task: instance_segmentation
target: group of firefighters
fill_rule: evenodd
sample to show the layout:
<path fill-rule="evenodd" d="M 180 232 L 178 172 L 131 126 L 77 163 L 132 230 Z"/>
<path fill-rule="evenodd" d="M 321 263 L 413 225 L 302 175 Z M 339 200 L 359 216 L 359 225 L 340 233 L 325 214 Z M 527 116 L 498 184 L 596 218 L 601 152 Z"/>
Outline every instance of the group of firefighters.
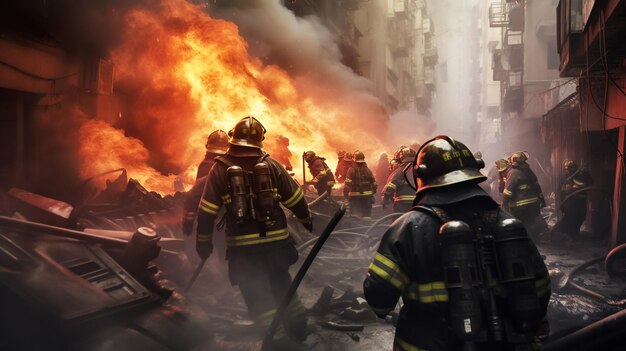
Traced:
<path fill-rule="evenodd" d="M 393 202 L 393 211 L 405 213 L 391 224 L 383 236 L 364 281 L 363 293 L 372 310 L 382 319 L 395 308 L 401 296 L 403 303 L 397 323 L 394 350 L 417 350 L 530 349 L 547 336 L 546 310 L 550 294 L 550 281 L 546 267 L 532 239 L 535 232 L 545 230 L 539 210 L 545 203 L 537 178 L 526 162 L 528 155 L 523 152 L 514 153 L 509 159 L 496 161 L 497 183 L 503 196 L 502 207 L 478 184 L 488 179 L 479 171 L 485 164 L 462 143 L 447 136 L 438 136 L 415 148 L 402 145 L 389 163 L 389 174 L 381 193 L 383 208 Z M 201 259 L 206 260 L 213 251 L 212 239 L 218 214 L 226 237 L 229 278 L 232 284 L 239 287 L 250 316 L 261 331 L 267 329 L 292 280 L 288 268 L 298 260 L 298 253 L 291 239 L 283 207 L 293 213 L 307 231 L 313 231 L 313 222 L 302 188 L 280 163 L 263 151 L 266 130 L 255 117 L 244 117 L 229 132 L 215 131 L 208 137 L 206 157 L 199 168 L 196 185 L 189 193 L 183 220 L 183 232 L 192 235 L 194 219 L 197 213 L 196 250 Z M 344 184 L 344 196 L 348 198 L 351 212 L 363 218 L 370 217 L 373 202 L 378 190 L 376 178 L 365 162 L 365 154 L 338 152 L 339 161 L 334 174 L 323 158 L 308 150 L 303 156 L 313 177 L 312 183 L 320 196 L 331 192 L 336 180 Z M 590 184 L 588 173 L 576 169 L 576 163 L 566 161 L 568 174 L 560 195 L 567 204 L 565 219 L 558 230 L 571 231 L 578 230 L 586 208 L 584 193 L 575 191 Z M 296 295 L 288 306 L 283 321 L 272 341 L 272 350 L 297 350 L 308 335 L 306 311 Z"/>

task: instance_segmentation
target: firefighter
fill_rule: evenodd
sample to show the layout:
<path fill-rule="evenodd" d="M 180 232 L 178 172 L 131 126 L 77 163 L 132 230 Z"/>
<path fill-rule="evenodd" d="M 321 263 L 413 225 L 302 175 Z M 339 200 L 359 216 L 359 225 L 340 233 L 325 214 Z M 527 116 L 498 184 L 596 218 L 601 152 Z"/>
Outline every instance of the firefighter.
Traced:
<path fill-rule="evenodd" d="M 415 197 L 415 192 L 407 182 L 405 178 L 404 169 L 409 163 L 413 162 L 417 151 L 407 147 L 402 150 L 401 166 L 390 175 L 382 193 L 383 203 L 383 208 L 386 208 L 387 204 L 393 201 L 393 208 L 394 212 L 405 212 L 411 209 L 413 201 Z"/>
<path fill-rule="evenodd" d="M 528 158 L 527 153 L 519 151 L 512 154 L 510 158 L 510 170 L 506 171 L 502 202 L 503 208 L 524 223 L 532 237 L 536 239 L 548 228 L 544 218 L 541 216 L 540 209 L 546 205 L 544 197 L 536 176 L 526 161 Z"/>
<path fill-rule="evenodd" d="M 506 177 L 511 169 L 511 164 L 507 158 L 503 158 L 495 161 L 495 167 L 498 173 L 498 177 L 497 186 L 498 193 L 503 194 L 506 182 Z"/>
<path fill-rule="evenodd" d="M 493 336 L 502 336 L 502 330 L 497 328 L 509 321 L 518 328 L 523 325 L 532 326 L 524 331 L 524 344 L 532 343 L 542 329 L 541 337 L 547 337 L 545 316 L 550 294 L 550 284 L 548 272 L 535 246 L 528 237 L 521 223 L 502 210 L 478 185 L 487 178 L 478 171 L 485 164 L 475 159 L 465 145 L 446 136 L 439 136 L 423 144 L 414 162 L 412 169 L 417 191 L 414 203 L 416 207 L 393 222 L 383 236 L 364 282 L 364 295 L 369 305 L 379 317 L 383 318 L 393 310 L 401 296 L 404 301 L 397 320 L 393 350 L 490 350 L 489 331 L 494 330 Z M 479 254 L 474 245 L 488 239 L 484 232 L 490 233 L 495 239 L 515 233 L 515 255 L 498 254 L 498 266 L 507 268 L 517 263 L 524 276 L 524 291 L 511 284 L 511 280 L 494 282 L 504 290 L 493 289 L 483 283 L 482 278 L 494 283 L 493 276 L 487 275 L 475 259 L 463 260 Z M 453 221 L 465 221 L 465 236 L 451 235 L 449 228 L 463 228 Z M 481 326 L 477 321 L 483 314 L 489 317 Z M 505 338 L 501 350 L 512 349 Z M 466 251 L 460 253 L 450 248 L 458 248 L 461 243 Z M 515 313 L 516 309 L 527 308 L 525 313 Z M 465 289 L 459 294 L 459 281 Z M 475 348 L 464 348 L 469 341 Z M 480 299 L 488 300 L 494 304 L 482 303 Z M 496 307 L 511 306 L 510 310 Z M 507 279 L 511 270 L 505 269 Z M 453 242 L 451 246 L 442 244 Z"/>
<path fill-rule="evenodd" d="M 285 214 L 281 208 L 280 203 L 294 214 L 307 230 L 312 231 L 312 220 L 302 190 L 281 165 L 262 150 L 262 144 L 266 130 L 255 117 L 245 117 L 239 121 L 229 133 L 229 147 L 224 156 L 218 157 L 208 176 L 198 212 L 198 222 L 196 238 L 196 252 L 205 261 L 213 251 L 212 239 L 214 222 L 219 209 L 225 207 L 224 224 L 227 247 L 226 256 L 231 284 L 239 287 L 250 316 L 254 321 L 260 332 L 264 332 L 271 322 L 277 306 L 285 295 L 292 281 L 288 269 L 299 257 L 289 233 Z M 285 322 L 276 335 L 276 342 L 303 341 L 306 337 L 306 318 L 303 307 L 296 296 L 290 304 L 286 313 Z"/>
<path fill-rule="evenodd" d="M 372 205 L 374 201 L 374 196 L 377 191 L 377 184 L 372 172 L 366 165 L 364 153 L 360 151 L 355 151 L 354 155 L 355 161 L 355 165 L 348 170 L 344 188 L 344 197 L 348 198 L 351 213 L 356 216 L 365 219 L 371 219 Z"/>
<path fill-rule="evenodd" d="M 341 161 L 337 162 L 337 167 L 335 170 L 335 176 L 338 181 L 342 183 L 346 181 L 346 176 L 350 167 L 354 166 L 354 155 L 350 152 L 344 152 L 344 156 L 341 159 Z"/>
<path fill-rule="evenodd" d="M 216 130 L 209 135 L 205 144 L 206 152 L 205 156 L 203 160 L 198 167 L 196 178 L 196 182 L 201 178 L 207 176 L 216 156 L 224 155 L 229 146 L 228 141 L 229 138 L 226 132 L 222 130 Z"/>
<path fill-rule="evenodd" d="M 332 172 L 326 163 L 324 158 L 317 156 L 314 151 L 306 151 L 303 156 L 308 165 L 309 170 L 313 177 L 313 179 L 311 182 L 317 190 L 319 196 L 327 192 L 330 196 L 333 185 L 335 184 L 335 179 Z"/>
<path fill-rule="evenodd" d="M 376 168 L 375 173 L 374 171 L 377 184 L 386 184 L 388 179 L 390 175 L 389 168 L 389 161 L 388 156 L 386 153 L 382 153 L 379 158 Z M 375 194 L 378 195 L 380 194 Z"/>
<path fill-rule="evenodd" d="M 183 211 L 182 230 L 184 234 L 188 236 L 192 234 L 196 214 L 204 186 L 205 179 L 214 163 L 214 159 L 220 155 L 224 155 L 228 148 L 228 136 L 226 132 L 222 130 L 216 130 L 209 135 L 205 144 L 206 152 L 203 160 L 198 167 L 195 184 L 187 194 L 185 199 Z"/>
<path fill-rule="evenodd" d="M 346 152 L 343 150 L 341 150 L 337 152 L 337 156 L 338 160 L 334 175 L 337 182 L 342 183 L 346 180 L 343 177 L 344 173 L 345 173 L 343 169 L 344 168 Z"/>
<path fill-rule="evenodd" d="M 587 196 L 585 191 L 574 193 L 593 184 L 593 180 L 588 172 L 584 169 L 578 167 L 575 161 L 567 159 L 563 163 L 564 177 L 559 192 L 559 199 L 563 216 L 557 223 L 553 229 L 554 233 L 562 232 L 566 234 L 574 240 L 579 234 L 581 225 L 585 221 L 587 213 Z"/>

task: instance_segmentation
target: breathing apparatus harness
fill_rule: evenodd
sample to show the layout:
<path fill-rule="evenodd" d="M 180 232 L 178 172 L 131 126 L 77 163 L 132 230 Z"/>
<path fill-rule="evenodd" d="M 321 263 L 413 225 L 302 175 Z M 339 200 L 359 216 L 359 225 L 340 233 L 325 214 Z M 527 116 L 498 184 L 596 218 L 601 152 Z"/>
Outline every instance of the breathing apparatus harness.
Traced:
<path fill-rule="evenodd" d="M 498 209 L 487 211 L 481 215 L 475 212 L 467 222 L 452 219 L 442 208 L 427 206 L 415 206 L 414 210 L 434 215 L 443 223 L 437 236 L 440 243 L 445 285 L 449 295 L 448 314 L 449 324 L 456 337 L 464 342 L 464 351 L 476 350 L 476 343 L 488 342 L 493 345 L 518 344 L 531 343 L 543 319 L 544 314 L 537 295 L 535 285 L 534 262 L 528 258 L 533 257 L 532 244 L 522 223 L 515 219 L 497 220 Z"/>
<path fill-rule="evenodd" d="M 230 201 L 227 205 L 236 218 L 236 223 L 240 225 L 247 221 L 252 220 L 256 221 L 259 225 L 261 238 L 266 236 L 266 228 L 272 226 L 275 222 L 275 217 L 274 212 L 278 204 L 280 197 L 276 189 L 277 182 L 275 176 L 266 160 L 269 155 L 267 154 L 260 157 L 251 171 L 245 170 L 224 157 L 217 157 L 216 160 L 224 164 L 228 167 L 226 171 L 228 182 Z"/>

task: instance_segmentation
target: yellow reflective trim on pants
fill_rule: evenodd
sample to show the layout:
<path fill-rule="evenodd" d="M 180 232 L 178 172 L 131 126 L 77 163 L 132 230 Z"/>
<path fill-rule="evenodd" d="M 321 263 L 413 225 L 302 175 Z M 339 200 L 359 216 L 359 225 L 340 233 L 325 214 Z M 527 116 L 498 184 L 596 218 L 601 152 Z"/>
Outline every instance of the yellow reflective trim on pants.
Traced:
<path fill-rule="evenodd" d="M 219 210 L 220 207 L 219 206 L 208 201 L 203 198 L 201 200 L 201 204 L 209 208 L 211 208 L 215 210 Z"/>
<path fill-rule="evenodd" d="M 267 232 L 265 237 L 261 237 L 259 233 L 255 233 L 242 235 L 232 236 L 227 236 L 226 239 L 227 245 L 230 247 L 235 246 L 239 246 L 252 245 L 271 242 L 276 241 L 287 239 L 289 235 L 287 228 L 271 231 Z"/>
<path fill-rule="evenodd" d="M 416 300 L 422 303 L 447 302 L 449 299 L 447 290 L 443 281 L 436 281 L 431 283 L 419 284 L 414 283 L 410 285 L 408 290 L 405 294 L 404 297 L 410 300 Z"/>
<path fill-rule="evenodd" d="M 535 281 L 535 285 L 537 292 L 537 296 L 541 296 L 552 293 L 551 292 L 551 288 L 550 279 L 551 278 L 547 277 L 545 278 L 539 279 Z"/>
<path fill-rule="evenodd" d="M 366 191 L 362 192 L 349 192 L 348 196 L 372 196 L 374 194 L 373 191 Z"/>
<path fill-rule="evenodd" d="M 196 237 L 196 241 L 199 242 L 208 242 L 212 241 L 212 236 L 210 233 L 209 235 L 197 234 Z"/>
<path fill-rule="evenodd" d="M 300 188 L 297 188 L 297 189 L 291 197 L 287 200 L 283 202 L 282 202 L 284 206 L 289 207 L 291 207 L 298 203 L 303 197 L 303 193 Z"/>
<path fill-rule="evenodd" d="M 413 201 L 415 199 L 415 195 L 404 195 L 400 196 L 394 197 L 394 201 Z"/>
<path fill-rule="evenodd" d="M 379 253 L 376 253 L 375 258 L 371 265 L 368 267 L 371 271 L 388 282 L 393 286 L 397 288 L 402 291 L 406 288 L 410 281 L 402 271 L 398 265 L 388 258 Z"/>
<path fill-rule="evenodd" d="M 407 351 L 428 351 L 426 350 L 410 344 L 407 342 L 401 339 L 396 336 L 394 340 L 394 351 L 396 350 Z"/>
<path fill-rule="evenodd" d="M 523 206 L 537 202 L 540 199 L 537 197 L 533 197 L 531 198 L 520 200 L 515 202 L 515 206 Z"/>
<path fill-rule="evenodd" d="M 210 214 L 214 215 L 218 214 L 216 213 L 218 212 L 208 207 L 204 206 L 204 204 L 201 204 L 200 207 L 201 210 L 205 212 Z"/>

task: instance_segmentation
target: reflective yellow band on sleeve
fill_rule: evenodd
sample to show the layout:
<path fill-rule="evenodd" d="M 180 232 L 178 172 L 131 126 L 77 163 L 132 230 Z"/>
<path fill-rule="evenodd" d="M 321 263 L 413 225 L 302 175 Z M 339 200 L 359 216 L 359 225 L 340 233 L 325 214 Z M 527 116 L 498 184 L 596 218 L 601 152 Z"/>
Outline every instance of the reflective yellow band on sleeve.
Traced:
<path fill-rule="evenodd" d="M 520 190 L 524 190 L 530 188 L 530 185 L 528 184 L 521 184 L 523 185 L 519 185 L 518 188 Z"/>
<path fill-rule="evenodd" d="M 287 200 L 281 203 L 285 206 L 288 207 L 292 207 L 300 201 L 303 197 L 303 193 L 300 188 L 297 188 L 297 189 L 291 197 Z"/>
<path fill-rule="evenodd" d="M 323 176 L 327 174 L 327 170 L 323 170 L 319 172 L 317 177 Z"/>
<path fill-rule="evenodd" d="M 206 205 L 202 204 L 200 206 L 200 210 L 201 210 L 209 214 L 213 215 L 217 215 L 217 211 L 205 206 Z"/>
<path fill-rule="evenodd" d="M 418 284 L 414 283 L 410 285 L 407 291 L 403 297 L 410 300 L 415 300 L 424 303 L 447 302 L 449 298 L 447 290 L 443 281 L 429 282 L 431 283 Z"/>
<path fill-rule="evenodd" d="M 374 260 L 370 266 L 369 265 L 369 270 L 389 283 L 401 291 L 403 291 L 409 283 L 410 281 L 402 271 L 398 265 L 388 258 L 379 253 L 376 253 Z"/>
<path fill-rule="evenodd" d="M 345 183 L 352 183 L 352 180 L 348 178 L 348 179 L 345 180 Z"/>
<path fill-rule="evenodd" d="M 387 188 L 391 189 L 395 189 L 398 187 L 393 183 L 388 183 L 387 186 Z"/>
<path fill-rule="evenodd" d="M 510 196 L 514 194 L 510 191 L 511 190 L 506 189 L 503 191 L 503 194 Z"/>
<path fill-rule="evenodd" d="M 287 228 L 281 229 L 272 231 L 268 231 L 264 237 L 261 237 L 260 233 L 255 233 L 240 235 L 226 236 L 226 242 L 229 247 L 251 245 L 267 243 L 286 239 L 290 236 Z"/>
<path fill-rule="evenodd" d="M 219 210 L 220 206 L 219 206 L 208 201 L 203 198 L 201 200 L 201 204 L 209 208 L 211 208 L 215 210 Z"/>
<path fill-rule="evenodd" d="M 335 182 L 333 181 L 328 181 L 327 184 L 329 186 L 334 186 L 335 184 Z"/>
<path fill-rule="evenodd" d="M 206 235 L 197 233 L 199 234 L 196 235 L 196 241 L 199 242 L 211 242 L 212 240 L 212 235 L 210 234 Z"/>

